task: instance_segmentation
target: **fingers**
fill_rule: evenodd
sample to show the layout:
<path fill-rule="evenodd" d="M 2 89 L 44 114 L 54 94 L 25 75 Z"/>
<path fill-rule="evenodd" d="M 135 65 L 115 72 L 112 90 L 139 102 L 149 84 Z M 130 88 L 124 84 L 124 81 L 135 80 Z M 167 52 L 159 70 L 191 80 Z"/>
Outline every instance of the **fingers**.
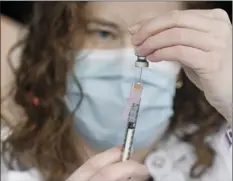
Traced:
<path fill-rule="evenodd" d="M 76 181 L 78 177 L 79 180 L 89 180 L 90 177 L 96 172 L 106 166 L 114 163 L 120 161 L 121 155 L 121 149 L 120 147 L 116 147 L 111 149 L 110 149 L 95 156 L 90 159 L 74 172 L 66 181 Z"/>
<path fill-rule="evenodd" d="M 113 148 L 95 156 L 89 160 L 83 165 L 78 169 L 76 170 L 74 174 L 69 177 L 66 181 L 74 181 L 78 180 L 99 181 L 114 181 L 126 179 L 130 177 L 137 178 L 147 178 L 148 176 L 148 172 L 146 166 L 138 163 L 134 161 L 130 161 L 120 162 L 121 152 L 121 148 L 117 147 L 119 148 Z"/>
<path fill-rule="evenodd" d="M 205 10 L 207 9 L 199 10 L 195 10 L 197 9 L 193 10 L 192 9 L 190 10 L 185 10 L 185 12 L 193 14 L 193 13 L 201 15 L 207 17 L 216 19 L 224 21 L 229 21 L 229 17 L 226 11 L 225 11 L 221 9 L 217 9 Z"/>
<path fill-rule="evenodd" d="M 232 26 L 229 22 L 229 18 L 226 12 L 222 10 L 217 9 L 213 10 L 196 10 L 174 11 L 158 17 L 149 19 L 135 26 L 129 30 L 133 30 L 132 43 L 135 47 L 136 51 L 138 55 L 147 57 L 148 60 L 153 61 L 159 61 L 164 60 L 173 61 L 177 61 L 185 66 L 199 71 L 211 64 L 211 69 L 217 69 L 219 65 L 216 60 L 220 52 L 226 49 L 229 43 L 229 36 L 231 38 Z"/>
<path fill-rule="evenodd" d="M 136 47 L 136 53 L 142 56 L 146 56 L 159 49 L 177 45 L 182 45 L 200 49 L 207 52 L 214 49 L 221 47 L 221 42 L 218 37 L 211 36 L 207 33 L 200 32 L 195 30 L 182 28 L 173 28 L 157 34 L 157 35 L 152 36 L 144 41 L 139 47 Z"/>
<path fill-rule="evenodd" d="M 131 177 L 134 178 L 147 178 L 149 175 L 146 166 L 130 160 L 131 161 L 127 161 L 118 163 L 105 167 L 94 175 L 92 177 L 90 180 L 91 181 L 111 181 L 126 180 Z"/>
<path fill-rule="evenodd" d="M 208 53 L 198 49 L 186 46 L 178 45 L 176 46 L 174 46 L 160 49 L 154 52 L 148 56 L 147 57 L 148 60 L 154 62 L 165 60 L 173 61 L 177 61 L 186 66 L 195 70 L 201 71 L 203 68 L 204 67 L 210 63 L 208 60 L 213 60 L 213 57 L 208 57 L 211 55 L 213 55 L 212 52 Z M 218 65 L 215 66 L 216 62 L 212 61 L 211 63 L 213 67 L 218 67 Z"/>
<path fill-rule="evenodd" d="M 136 46 L 142 44 L 145 40 L 151 36 L 155 35 L 165 30 L 177 27 L 178 28 L 185 28 L 192 29 L 197 31 L 206 32 L 212 32 L 215 34 L 224 34 L 222 30 L 226 30 L 229 26 L 226 22 L 219 20 L 211 18 L 209 18 L 210 15 L 203 16 L 199 13 L 193 13 L 186 11 L 173 11 L 165 15 L 155 18 L 150 19 L 146 21 L 139 25 L 135 25 L 136 28 L 132 27 L 133 31 L 137 32 L 132 36 L 132 44 Z M 219 27 L 222 27 L 220 32 Z M 138 31 L 134 30 L 137 29 L 138 27 Z"/>
<path fill-rule="evenodd" d="M 129 28 L 129 30 L 132 35 L 136 33 L 139 29 L 142 26 L 147 22 L 150 20 L 154 19 L 157 17 L 152 15 L 146 19 L 138 21 L 138 22 Z M 211 18 L 213 17 L 211 12 L 213 11 L 209 10 L 208 14 L 206 11 L 207 10 L 183 10 L 183 12 L 187 13 L 200 15 Z"/>
<path fill-rule="evenodd" d="M 197 9 L 193 10 L 192 9 L 190 10 L 185 10 L 181 11 L 184 12 L 186 14 L 190 14 L 190 15 L 194 14 L 199 15 L 206 17 L 220 20 L 224 21 L 228 23 L 230 23 L 230 20 L 228 15 L 227 12 L 221 9 L 201 10 L 195 10 Z M 151 16 L 146 19 L 148 20 L 142 20 L 138 22 L 135 26 L 130 27 L 129 30 L 131 34 L 135 34 L 143 24 L 147 22 L 147 21 L 155 18 L 155 15 L 154 18 L 151 14 Z"/>

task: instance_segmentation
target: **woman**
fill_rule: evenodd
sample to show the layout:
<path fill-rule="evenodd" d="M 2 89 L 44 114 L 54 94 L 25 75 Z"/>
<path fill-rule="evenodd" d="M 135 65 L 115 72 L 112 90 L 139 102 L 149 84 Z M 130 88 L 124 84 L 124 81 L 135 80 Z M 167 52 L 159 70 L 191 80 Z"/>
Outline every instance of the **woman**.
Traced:
<path fill-rule="evenodd" d="M 30 168 L 36 168 L 46 181 L 64 180 L 69 181 L 77 180 L 104 181 L 124 180 L 129 179 L 143 181 L 148 179 L 161 180 L 231 180 L 231 174 L 226 171 L 228 167 L 223 163 L 223 159 L 215 143 L 217 139 L 216 134 L 224 135 L 225 131 L 226 120 L 231 123 L 232 115 L 232 94 L 231 85 L 232 63 L 231 24 L 227 13 L 220 9 L 202 10 L 193 10 L 209 3 L 162 2 L 141 3 L 127 2 L 110 2 L 38 2 L 35 7 L 33 18 L 22 46 L 22 53 L 19 60 L 20 64 L 15 73 L 14 101 L 23 111 L 23 116 L 13 118 L 18 121 L 10 126 L 11 132 L 5 141 L 3 149 L 5 153 L 12 153 L 19 163 Z M 131 84 L 137 80 L 138 70 L 134 65 L 136 59 L 134 49 L 138 55 L 146 57 L 151 62 L 150 69 L 143 69 L 142 82 L 144 87 L 141 103 L 132 159 L 124 162 L 120 162 L 121 152 L 121 146 L 124 138 L 125 122 L 121 121 L 125 103 L 130 91 Z M 9 163 L 8 154 L 4 159 Z M 184 71 L 180 71 L 181 66 Z"/>

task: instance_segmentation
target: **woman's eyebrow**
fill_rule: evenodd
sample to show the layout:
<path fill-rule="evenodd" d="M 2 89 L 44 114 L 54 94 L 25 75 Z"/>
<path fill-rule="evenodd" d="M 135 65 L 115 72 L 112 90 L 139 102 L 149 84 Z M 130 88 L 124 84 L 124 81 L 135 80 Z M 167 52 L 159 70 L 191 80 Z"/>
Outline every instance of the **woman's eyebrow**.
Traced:
<path fill-rule="evenodd" d="M 104 19 L 100 18 L 102 19 L 94 17 L 90 19 L 89 18 L 88 23 L 93 23 L 98 24 L 103 26 L 107 26 L 115 29 L 119 29 L 119 25 L 117 23 L 110 21 L 106 19 Z"/>

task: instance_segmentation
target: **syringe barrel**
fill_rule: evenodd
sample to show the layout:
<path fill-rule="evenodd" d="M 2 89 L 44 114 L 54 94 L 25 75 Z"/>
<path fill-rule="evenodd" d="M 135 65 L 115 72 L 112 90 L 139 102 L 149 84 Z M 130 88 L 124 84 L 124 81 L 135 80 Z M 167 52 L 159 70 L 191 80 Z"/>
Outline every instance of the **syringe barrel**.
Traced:
<path fill-rule="evenodd" d="M 131 91 L 130 97 L 126 103 L 130 105 L 127 105 L 125 112 L 125 119 L 127 120 L 127 124 L 124 142 L 124 145 L 122 153 L 122 161 L 125 161 L 129 159 L 130 157 L 133 143 L 134 133 L 136 128 L 136 124 L 138 116 L 139 109 L 141 97 L 142 90 L 143 88 L 142 84 L 138 83 L 134 83 L 134 84 Z"/>
<path fill-rule="evenodd" d="M 128 116 L 128 122 L 134 124 L 132 123 L 136 123 L 138 117 L 139 107 L 139 103 L 137 104 L 138 103 L 133 103 Z"/>
<path fill-rule="evenodd" d="M 129 122 L 127 126 L 126 134 L 125 137 L 123 150 L 122 157 L 122 161 L 130 160 L 129 159 L 131 154 L 133 140 L 135 131 L 136 125 L 135 123 Z"/>
<path fill-rule="evenodd" d="M 134 134 L 136 127 L 137 120 L 138 116 L 139 108 L 139 104 L 133 103 L 128 116 L 128 122 L 126 132 L 124 143 L 122 158 L 122 161 L 125 161 L 129 159 L 130 158 L 133 142 Z"/>

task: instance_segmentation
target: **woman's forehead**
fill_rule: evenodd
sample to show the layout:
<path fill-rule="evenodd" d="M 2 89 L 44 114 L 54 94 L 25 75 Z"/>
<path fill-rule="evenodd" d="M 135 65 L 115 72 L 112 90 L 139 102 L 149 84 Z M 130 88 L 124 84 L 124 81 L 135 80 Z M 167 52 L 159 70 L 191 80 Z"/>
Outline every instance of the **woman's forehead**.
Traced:
<path fill-rule="evenodd" d="M 157 16 L 166 12 L 177 9 L 181 9 L 183 4 L 182 2 L 91 2 L 87 4 L 87 16 L 90 18 L 102 19 L 106 19 L 115 23 L 130 25 L 138 22 L 146 18 L 153 16 Z"/>

